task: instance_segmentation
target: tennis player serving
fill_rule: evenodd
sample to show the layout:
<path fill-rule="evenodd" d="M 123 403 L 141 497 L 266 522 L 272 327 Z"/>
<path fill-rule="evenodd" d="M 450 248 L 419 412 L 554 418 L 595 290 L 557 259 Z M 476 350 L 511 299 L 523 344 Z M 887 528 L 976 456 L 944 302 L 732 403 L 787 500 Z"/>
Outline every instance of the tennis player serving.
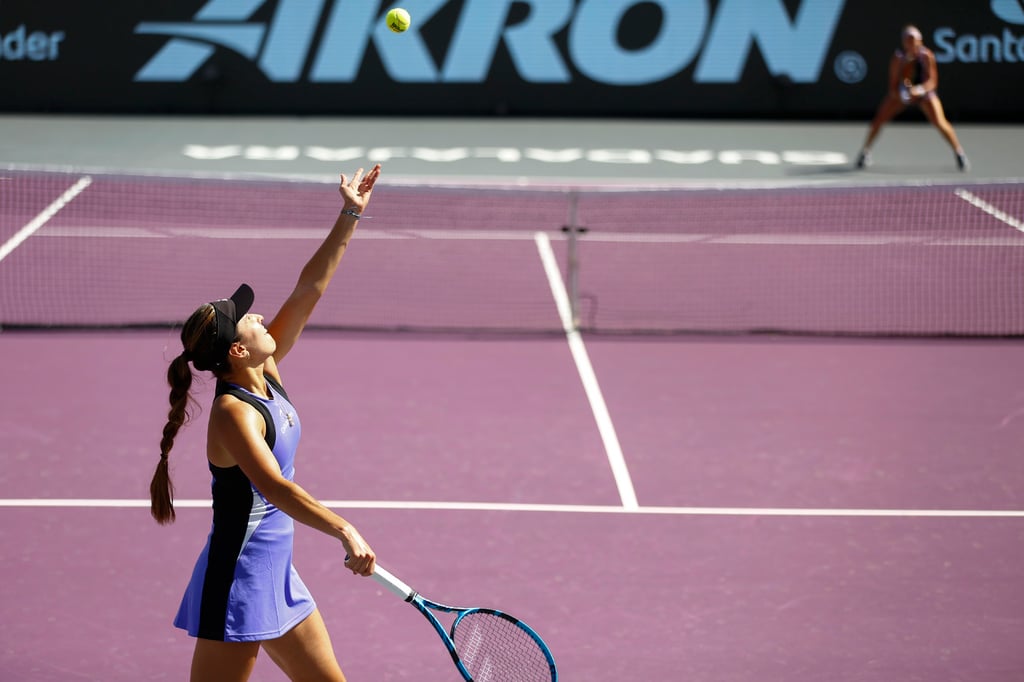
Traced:
<path fill-rule="evenodd" d="M 957 165 L 961 171 L 969 170 L 969 162 L 952 126 L 945 116 L 944 109 L 937 93 L 938 83 L 938 69 L 934 53 L 924 45 L 922 35 L 917 27 L 908 24 L 901 32 L 901 48 L 896 50 L 890 60 L 888 92 L 880 104 L 856 162 L 857 168 L 863 168 L 871 164 L 871 148 L 882 127 L 909 106 L 918 106 L 927 119 L 940 133 L 954 151 Z"/>
<path fill-rule="evenodd" d="M 361 168 L 351 179 L 342 173 L 339 191 L 344 202 L 334 225 L 300 273 L 296 286 L 277 314 L 265 327 L 263 316 L 249 312 L 255 293 L 244 283 L 230 297 L 201 305 L 185 322 L 181 333 L 183 352 L 169 365 L 170 409 L 160 448 L 160 459 L 151 483 L 152 515 L 161 524 L 174 521 L 173 489 L 168 470 L 168 456 L 180 427 L 188 421 L 193 371 L 210 371 L 217 379 L 216 395 L 209 413 L 207 457 L 212 476 L 213 522 L 208 540 L 198 559 L 174 623 L 196 639 L 191 668 L 192 682 L 247 681 L 261 647 L 291 680 L 345 681 L 324 623 L 312 597 L 291 563 L 295 520 L 340 540 L 339 558 L 346 555 L 345 565 L 356 574 L 369 577 L 375 570 L 375 554 L 353 525 L 325 507 L 294 481 L 294 461 L 302 425 L 284 389 L 279 365 L 295 344 L 338 267 L 381 172 L 379 164 L 364 175 Z"/>

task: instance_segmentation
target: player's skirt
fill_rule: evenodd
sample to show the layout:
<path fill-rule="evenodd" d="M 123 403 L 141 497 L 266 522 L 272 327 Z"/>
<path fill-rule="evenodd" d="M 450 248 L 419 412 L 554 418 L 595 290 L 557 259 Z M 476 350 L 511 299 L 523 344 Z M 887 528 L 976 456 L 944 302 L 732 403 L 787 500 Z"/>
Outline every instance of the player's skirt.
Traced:
<path fill-rule="evenodd" d="M 223 641 L 259 641 L 280 637 L 308 617 L 317 608 L 314 600 L 292 564 L 293 519 L 269 505 L 260 510 L 257 504 L 241 523 L 216 523 L 197 561 L 174 622 L 176 627 L 184 629 L 193 637 Z"/>

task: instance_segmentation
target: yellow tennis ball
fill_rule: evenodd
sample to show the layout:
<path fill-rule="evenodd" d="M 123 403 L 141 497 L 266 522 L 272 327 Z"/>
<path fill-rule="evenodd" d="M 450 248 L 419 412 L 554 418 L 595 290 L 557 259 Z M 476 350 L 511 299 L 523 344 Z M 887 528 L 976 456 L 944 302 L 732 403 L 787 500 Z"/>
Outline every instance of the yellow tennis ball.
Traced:
<path fill-rule="evenodd" d="M 386 14 L 386 23 L 389 29 L 396 33 L 401 33 L 405 31 L 409 28 L 411 22 L 411 18 L 409 14 L 405 9 L 399 8 L 393 8 Z"/>

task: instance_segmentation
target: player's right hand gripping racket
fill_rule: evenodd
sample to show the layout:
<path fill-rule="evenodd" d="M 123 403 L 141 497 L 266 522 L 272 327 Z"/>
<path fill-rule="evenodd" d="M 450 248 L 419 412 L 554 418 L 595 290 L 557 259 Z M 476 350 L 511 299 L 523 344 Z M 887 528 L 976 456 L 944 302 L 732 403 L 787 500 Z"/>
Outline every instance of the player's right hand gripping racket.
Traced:
<path fill-rule="evenodd" d="M 497 610 L 481 608 L 460 608 L 443 605 L 426 599 L 378 564 L 373 577 L 379 583 L 412 605 L 428 619 L 446 646 L 459 672 L 467 682 L 557 682 L 557 672 L 554 660 L 546 644 L 532 628 L 512 616 Z M 449 634 L 431 611 L 456 614 Z"/>

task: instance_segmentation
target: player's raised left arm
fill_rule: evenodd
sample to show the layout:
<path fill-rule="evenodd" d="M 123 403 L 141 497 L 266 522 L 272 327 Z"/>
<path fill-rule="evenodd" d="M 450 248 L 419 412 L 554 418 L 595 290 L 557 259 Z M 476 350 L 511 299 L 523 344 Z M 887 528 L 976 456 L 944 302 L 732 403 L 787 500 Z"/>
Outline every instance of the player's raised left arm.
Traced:
<path fill-rule="evenodd" d="M 343 198 L 343 206 L 330 232 L 302 270 L 294 289 L 268 327 L 278 346 L 273 358 L 278 362 L 288 353 L 303 330 L 315 306 L 331 281 L 354 233 L 361 213 L 367 208 L 375 184 L 380 175 L 381 169 L 379 163 L 364 175 L 360 168 L 351 179 L 342 173 L 339 191 Z"/>

